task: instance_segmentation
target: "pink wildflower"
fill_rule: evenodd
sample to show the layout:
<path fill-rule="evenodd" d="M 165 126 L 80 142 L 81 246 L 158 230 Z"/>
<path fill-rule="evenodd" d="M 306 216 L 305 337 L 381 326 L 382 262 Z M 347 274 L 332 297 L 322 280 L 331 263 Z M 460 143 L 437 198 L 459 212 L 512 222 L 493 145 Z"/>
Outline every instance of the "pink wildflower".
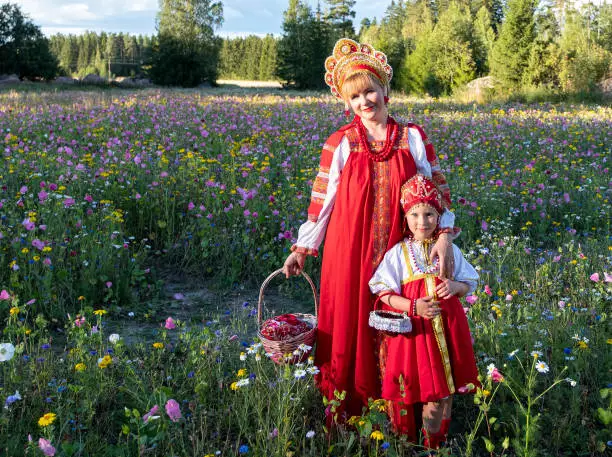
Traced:
<path fill-rule="evenodd" d="M 159 407 L 156 403 L 150 410 L 150 411 L 145 414 L 142 419 L 145 423 L 155 416 L 159 409 Z"/>
<path fill-rule="evenodd" d="M 490 364 L 487 368 L 488 373 L 487 374 L 492 380 L 494 382 L 499 383 L 503 381 L 504 379 L 503 375 L 501 373 L 498 369 L 498 368 L 493 365 L 495 364 Z"/>
<path fill-rule="evenodd" d="M 41 437 L 39 440 L 38 445 L 41 450 L 45 456 L 54 456 L 56 451 L 56 450 L 47 439 Z"/>
<path fill-rule="evenodd" d="M 604 282 L 608 283 L 612 282 L 612 275 L 606 272 L 604 272 Z"/>
<path fill-rule="evenodd" d="M 170 330 L 176 328 L 176 326 L 175 322 L 172 317 L 168 317 L 165 322 L 165 328 Z"/>
<path fill-rule="evenodd" d="M 9 293 L 5 290 L 3 289 L 0 293 L 0 300 L 9 300 L 10 298 L 10 297 Z"/>
<path fill-rule="evenodd" d="M 599 280 L 600 278 L 598 273 L 592 273 L 594 274 L 590 275 L 590 280 L 594 281 L 595 282 L 599 282 Z"/>
<path fill-rule="evenodd" d="M 488 284 L 486 285 L 485 286 L 484 290 L 487 295 L 492 296 L 492 291 L 489 285 Z"/>
<path fill-rule="evenodd" d="M 180 407 L 177 401 L 173 399 L 169 399 L 171 400 L 168 400 L 165 406 L 166 413 L 167 413 L 169 417 L 172 422 L 177 422 L 181 419 L 182 415 L 180 409 Z"/>
<path fill-rule="evenodd" d="M 469 295 L 465 297 L 466 302 L 467 302 L 471 305 L 473 305 L 478 299 L 478 297 L 474 295 Z"/>

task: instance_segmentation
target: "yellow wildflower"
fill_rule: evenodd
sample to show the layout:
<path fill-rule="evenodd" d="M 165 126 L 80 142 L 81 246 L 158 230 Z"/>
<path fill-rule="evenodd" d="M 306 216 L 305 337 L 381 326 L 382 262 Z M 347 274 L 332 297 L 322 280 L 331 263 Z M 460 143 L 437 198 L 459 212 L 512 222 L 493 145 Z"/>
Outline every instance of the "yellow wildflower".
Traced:
<path fill-rule="evenodd" d="M 238 369 L 237 376 L 240 377 L 246 376 L 247 372 L 247 370 L 243 368 L 239 370 Z"/>
<path fill-rule="evenodd" d="M 578 347 L 581 349 L 586 349 L 588 348 L 588 344 L 584 341 L 579 341 L 578 343 Z"/>
<path fill-rule="evenodd" d="M 483 396 L 486 397 L 490 396 L 491 392 L 488 390 L 484 389 L 482 392 Z"/>
<path fill-rule="evenodd" d="M 78 297 L 77 300 L 80 301 L 85 300 L 85 296 L 82 296 L 82 295 Z"/>
<path fill-rule="evenodd" d="M 11 307 L 9 313 L 10 311 L 10 315 L 17 315 L 20 311 L 21 310 L 17 307 Z"/>
<path fill-rule="evenodd" d="M 100 316 L 107 314 L 107 311 L 102 309 L 97 309 L 99 310 L 95 310 L 94 313 L 95 315 Z"/>
<path fill-rule="evenodd" d="M 371 433 L 370 438 L 374 439 L 378 441 L 382 440 L 384 439 L 384 435 L 381 431 L 377 430 L 376 430 Z"/>
<path fill-rule="evenodd" d="M 164 348 L 164 344 L 160 342 L 155 342 L 154 344 L 153 342 L 153 347 L 157 349 L 162 349 Z"/>
<path fill-rule="evenodd" d="M 81 372 L 85 370 L 86 369 L 86 365 L 83 363 L 77 363 L 74 368 L 75 370 L 76 371 Z"/>
<path fill-rule="evenodd" d="M 102 369 L 103 369 L 107 368 L 112 362 L 112 359 L 110 355 L 106 355 L 98 362 L 98 366 Z"/>
<path fill-rule="evenodd" d="M 230 385 L 230 389 L 234 391 L 238 390 L 238 387 L 237 382 L 234 382 Z"/>
<path fill-rule="evenodd" d="M 41 427 L 46 427 L 52 424 L 56 419 L 56 414 L 54 413 L 46 413 L 41 417 L 40 417 L 38 421 L 38 425 Z"/>

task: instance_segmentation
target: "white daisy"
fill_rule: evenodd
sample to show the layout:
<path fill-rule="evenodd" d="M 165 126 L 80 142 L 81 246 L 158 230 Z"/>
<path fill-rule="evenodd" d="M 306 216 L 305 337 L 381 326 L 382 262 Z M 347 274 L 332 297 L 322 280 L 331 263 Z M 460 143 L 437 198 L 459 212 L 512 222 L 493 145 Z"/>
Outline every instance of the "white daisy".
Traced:
<path fill-rule="evenodd" d="M 294 372 L 294 377 L 297 379 L 301 379 L 305 377 L 307 373 L 306 370 L 302 369 L 299 369 Z"/>
<path fill-rule="evenodd" d="M 539 361 L 535 366 L 538 372 L 543 373 L 548 373 L 549 371 L 549 367 L 545 362 L 541 361 Z"/>
<path fill-rule="evenodd" d="M 239 387 L 243 387 L 249 385 L 250 381 L 249 382 L 249 378 L 242 378 L 236 382 L 236 386 Z"/>
<path fill-rule="evenodd" d="M 318 374 L 320 371 L 318 367 L 314 366 L 309 366 L 306 370 L 309 374 L 314 375 Z"/>

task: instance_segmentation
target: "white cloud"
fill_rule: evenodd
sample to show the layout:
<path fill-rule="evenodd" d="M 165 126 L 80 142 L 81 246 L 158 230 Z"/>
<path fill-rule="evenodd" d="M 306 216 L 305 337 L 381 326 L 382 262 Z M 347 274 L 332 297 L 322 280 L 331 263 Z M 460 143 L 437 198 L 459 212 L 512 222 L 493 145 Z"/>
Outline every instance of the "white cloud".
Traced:
<path fill-rule="evenodd" d="M 157 12 L 159 5 L 158 0 L 133 0 L 127 4 L 128 11 L 138 12 L 141 11 L 153 11 Z"/>
<path fill-rule="evenodd" d="M 74 22 L 83 21 L 94 21 L 101 18 L 104 16 L 96 14 L 89 9 L 89 5 L 82 3 L 72 3 L 65 5 L 61 5 L 58 10 L 58 15 L 53 15 L 55 16 L 52 22 L 63 24 L 64 21 Z"/>

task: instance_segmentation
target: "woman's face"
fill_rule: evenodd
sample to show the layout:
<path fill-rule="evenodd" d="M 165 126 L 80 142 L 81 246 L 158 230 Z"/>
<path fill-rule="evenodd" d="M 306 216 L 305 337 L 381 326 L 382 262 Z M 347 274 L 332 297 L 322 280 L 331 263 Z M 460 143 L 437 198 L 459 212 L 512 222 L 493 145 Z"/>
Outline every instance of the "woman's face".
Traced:
<path fill-rule="evenodd" d="M 362 88 L 352 91 L 347 94 L 347 100 L 353 112 L 364 121 L 383 122 L 386 120 L 388 113 L 384 101 L 384 91 L 379 85 L 371 84 Z"/>
<path fill-rule="evenodd" d="M 421 241 L 431 238 L 437 226 L 438 220 L 438 214 L 434 208 L 426 204 L 418 204 L 409 209 L 406 215 L 406 219 L 408 224 L 408 227 L 414 236 L 415 239 Z"/>

